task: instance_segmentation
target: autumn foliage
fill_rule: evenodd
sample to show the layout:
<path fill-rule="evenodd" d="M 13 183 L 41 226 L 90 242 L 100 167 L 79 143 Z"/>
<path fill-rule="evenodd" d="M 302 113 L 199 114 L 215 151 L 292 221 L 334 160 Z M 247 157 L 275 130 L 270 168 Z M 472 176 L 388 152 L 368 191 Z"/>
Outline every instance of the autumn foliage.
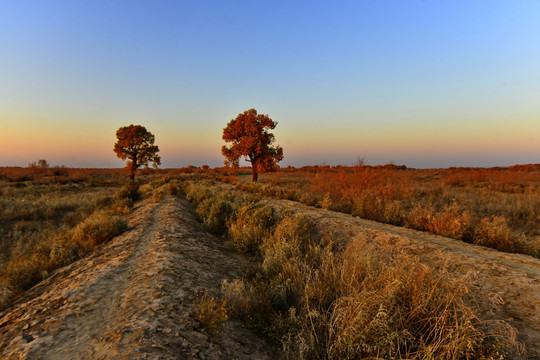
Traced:
<path fill-rule="evenodd" d="M 222 154 L 226 157 L 225 165 L 237 167 L 241 157 L 250 162 L 252 167 L 252 177 L 253 181 L 257 181 L 259 173 L 270 171 L 274 169 L 279 161 L 283 160 L 283 149 L 279 146 L 271 146 L 275 139 L 274 135 L 268 131 L 274 129 L 278 123 L 268 117 L 268 115 L 258 114 L 255 109 L 251 109 L 240 114 L 234 119 L 230 121 L 224 129 L 222 139 L 232 145 L 222 147 Z"/>
<path fill-rule="evenodd" d="M 152 133 L 148 132 L 144 126 L 132 124 L 126 127 L 122 127 L 117 130 L 116 135 L 118 140 L 113 149 L 119 158 L 123 160 L 128 160 L 127 165 L 132 180 L 134 179 L 136 170 L 141 166 L 148 166 L 148 163 L 152 162 L 154 167 L 159 166 L 161 159 L 157 154 L 159 150 L 158 146 L 154 145 L 155 137 Z"/>

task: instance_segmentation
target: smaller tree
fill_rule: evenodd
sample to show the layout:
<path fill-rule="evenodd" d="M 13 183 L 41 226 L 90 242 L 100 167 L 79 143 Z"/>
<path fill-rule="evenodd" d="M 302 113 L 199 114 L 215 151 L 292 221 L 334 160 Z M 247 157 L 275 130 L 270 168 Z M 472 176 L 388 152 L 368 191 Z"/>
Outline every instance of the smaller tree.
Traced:
<path fill-rule="evenodd" d="M 157 168 L 160 164 L 161 159 L 157 154 L 159 150 L 158 146 L 154 145 L 155 137 L 152 133 L 148 132 L 144 126 L 131 124 L 131 125 L 119 128 L 116 133 L 117 141 L 113 149 L 119 159 L 127 160 L 127 167 L 130 172 L 131 179 L 134 180 L 136 171 L 140 166 L 144 166 L 148 167 L 148 163 L 153 163 L 153 167 Z"/>
<path fill-rule="evenodd" d="M 46 171 L 50 166 L 48 162 L 44 159 L 41 159 L 36 162 L 30 163 L 29 163 L 28 167 L 34 169 L 34 172 L 45 173 Z"/>
<path fill-rule="evenodd" d="M 272 144 L 275 140 L 274 135 L 267 130 L 276 128 L 277 123 L 268 117 L 268 115 L 258 114 L 255 109 L 251 109 L 240 114 L 234 119 L 229 122 L 223 131 L 223 140 L 232 144 L 228 147 L 224 145 L 222 148 L 222 154 L 226 157 L 225 166 L 238 166 L 240 157 L 251 163 L 252 169 L 252 180 L 257 182 L 259 173 L 273 170 L 277 167 L 277 163 L 283 159 L 283 149 L 279 146 L 272 147 Z"/>

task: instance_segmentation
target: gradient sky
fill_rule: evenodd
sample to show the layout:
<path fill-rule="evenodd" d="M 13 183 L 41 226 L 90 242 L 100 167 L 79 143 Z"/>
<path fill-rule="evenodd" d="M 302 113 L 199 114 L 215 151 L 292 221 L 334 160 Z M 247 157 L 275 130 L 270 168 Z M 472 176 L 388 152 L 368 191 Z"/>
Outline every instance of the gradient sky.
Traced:
<path fill-rule="evenodd" d="M 358 156 L 365 156 L 368 165 L 392 162 L 413 167 L 492 166 L 540 162 L 540 2 L 536 0 L 475 1 L 467 0 L 260 1 L 68 0 L 1 0 L 0 5 L 0 166 L 25 165 L 42 158 L 54 165 L 77 167 L 123 167 L 112 151 L 117 128 L 133 123 L 145 125 L 156 137 L 164 167 L 199 165 L 221 166 L 222 128 L 237 114 L 253 107 L 280 123 L 275 131 L 277 142 L 284 148 L 285 158 L 280 165 L 352 164 Z"/>

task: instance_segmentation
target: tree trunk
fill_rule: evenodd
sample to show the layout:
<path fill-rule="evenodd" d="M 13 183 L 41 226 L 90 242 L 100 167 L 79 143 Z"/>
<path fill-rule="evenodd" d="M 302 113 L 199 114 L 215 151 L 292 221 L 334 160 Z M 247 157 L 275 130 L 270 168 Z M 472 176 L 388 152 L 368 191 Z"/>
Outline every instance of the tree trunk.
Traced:
<path fill-rule="evenodd" d="M 253 182 L 257 182 L 258 180 L 258 176 L 257 167 L 253 165 L 252 166 L 252 180 Z"/>
<path fill-rule="evenodd" d="M 139 165 L 137 163 L 137 156 L 134 156 L 132 160 L 131 159 L 130 173 L 130 177 L 132 181 L 134 181 L 136 173 L 136 171 Z"/>

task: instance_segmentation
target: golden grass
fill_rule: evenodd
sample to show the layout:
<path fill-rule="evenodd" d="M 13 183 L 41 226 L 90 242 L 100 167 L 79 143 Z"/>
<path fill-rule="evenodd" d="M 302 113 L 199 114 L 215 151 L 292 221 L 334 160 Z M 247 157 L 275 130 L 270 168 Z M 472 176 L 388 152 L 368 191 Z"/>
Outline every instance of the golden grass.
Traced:
<path fill-rule="evenodd" d="M 125 179 L 116 175 L 116 178 L 108 177 L 98 183 L 88 177 L 85 182 L 70 182 L 66 183 L 34 181 L 14 182 L 0 182 L 0 289 L 0 308 L 7 306 L 12 298 L 50 275 L 52 271 L 79 259 L 127 229 L 127 223 L 124 217 L 131 213 L 135 200 L 144 195 L 140 190 L 138 183 L 125 183 Z M 161 179 L 147 181 L 154 187 L 166 182 Z"/>
<path fill-rule="evenodd" d="M 218 299 L 213 297 L 208 294 L 207 290 L 205 290 L 197 295 L 194 301 L 194 315 L 199 324 L 210 333 L 218 335 L 222 332 L 225 324 L 229 318 L 229 314 L 230 310 L 225 299 Z"/>
<path fill-rule="evenodd" d="M 251 193 L 303 202 L 310 205 L 351 214 L 368 219 L 400 226 L 405 226 L 495 248 L 502 251 L 517 252 L 540 257 L 540 166 L 520 166 L 508 168 L 482 169 L 445 169 L 411 170 L 393 166 L 377 167 L 341 167 L 331 168 L 327 166 L 283 170 L 279 173 L 261 176 L 259 183 L 240 181 L 236 184 L 237 188 Z M 506 226 L 508 236 L 504 242 L 496 232 L 482 230 L 488 220 L 493 218 L 504 219 L 499 221 L 497 226 Z"/>
<path fill-rule="evenodd" d="M 522 350 L 516 339 L 516 330 L 503 321 L 491 321 L 477 317 L 469 289 L 470 278 L 453 278 L 444 268 L 437 271 L 397 252 L 392 248 L 374 250 L 364 240 L 335 239 L 331 232 L 318 226 L 308 217 L 295 214 L 274 215 L 270 209 L 249 199 L 238 205 L 233 214 L 226 213 L 227 237 L 242 253 L 249 249 L 255 256 L 256 263 L 245 271 L 244 278 L 223 282 L 222 290 L 232 309 L 232 315 L 242 319 L 253 328 L 281 342 L 288 359 L 349 359 L 372 358 L 441 359 L 486 359 L 513 356 Z M 203 185 L 186 184 L 185 186 L 207 195 L 203 201 L 222 196 L 218 188 L 207 183 Z M 449 230 L 461 231 L 459 224 Z M 446 211 L 453 215 L 454 208 Z"/>

